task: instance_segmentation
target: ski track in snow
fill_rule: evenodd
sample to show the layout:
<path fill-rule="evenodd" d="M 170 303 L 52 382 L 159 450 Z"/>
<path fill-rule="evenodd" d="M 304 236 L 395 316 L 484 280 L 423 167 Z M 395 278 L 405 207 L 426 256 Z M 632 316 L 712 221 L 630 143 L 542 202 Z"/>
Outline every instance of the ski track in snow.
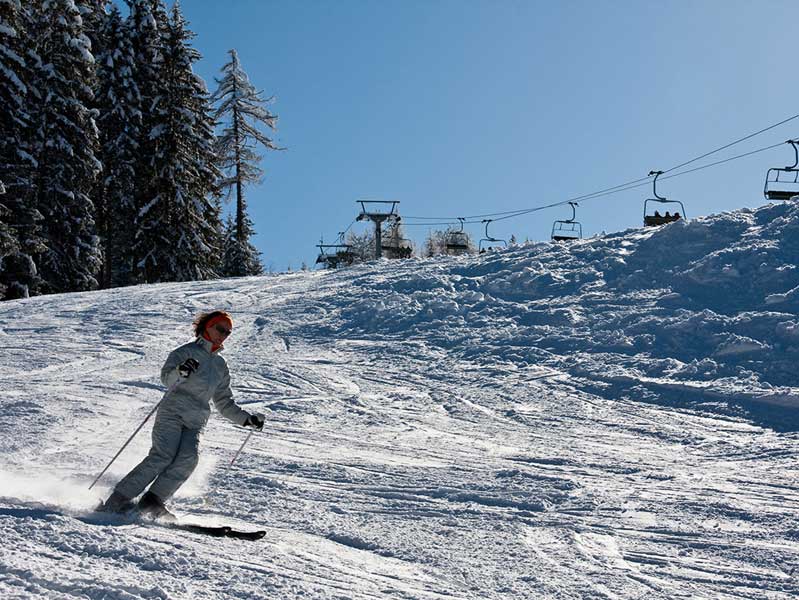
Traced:
<path fill-rule="evenodd" d="M 752 402 L 773 393 L 792 400 L 796 377 L 783 366 L 798 355 L 788 340 L 780 347 L 762 331 L 795 338 L 796 307 L 772 308 L 796 283 L 791 279 L 743 292 L 745 300 L 708 297 L 706 287 L 734 263 L 738 274 L 776 260 L 757 238 L 760 230 L 799 223 L 799 211 L 779 206 L 651 232 L 635 231 L 565 247 L 542 244 L 480 257 L 378 264 L 345 271 L 162 285 L 37 298 L 0 304 L 0 341 L 5 347 L 0 390 L 0 535 L 0 598 L 235 598 L 444 599 L 473 598 L 790 598 L 799 594 L 799 504 L 796 432 L 785 413 Z M 174 500 L 176 511 L 200 522 L 269 530 L 261 542 L 218 539 L 93 516 L 90 509 L 148 450 L 147 426 L 91 493 L 87 486 L 160 398 L 159 369 L 169 350 L 186 341 L 193 314 L 210 307 L 232 310 L 236 324 L 226 352 L 240 404 L 268 415 L 264 433 L 253 436 L 235 466 L 226 466 L 247 433 L 214 414 L 205 432 L 199 470 Z M 651 240 L 668 236 L 682 241 L 670 266 Z M 636 269 L 644 263 L 673 271 L 667 277 Z M 773 361 L 756 357 L 770 343 Z M 750 237 L 757 250 L 739 248 Z"/>

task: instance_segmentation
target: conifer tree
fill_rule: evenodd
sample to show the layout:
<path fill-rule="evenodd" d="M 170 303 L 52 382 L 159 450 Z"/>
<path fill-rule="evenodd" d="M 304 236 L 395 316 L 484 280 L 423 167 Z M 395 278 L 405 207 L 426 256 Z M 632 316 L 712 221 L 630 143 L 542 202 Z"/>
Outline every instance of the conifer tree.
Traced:
<path fill-rule="evenodd" d="M 170 226 L 166 203 L 158 201 L 158 191 L 154 186 L 156 171 L 155 155 L 160 144 L 161 118 L 157 101 L 165 84 L 162 79 L 163 47 L 162 34 L 165 27 L 161 0 L 127 0 L 129 11 L 127 22 L 134 58 L 133 82 L 139 92 L 141 113 L 137 158 L 132 164 L 135 178 L 134 203 L 135 218 L 132 234 L 134 239 L 129 251 L 133 269 L 133 280 L 137 282 L 153 282 L 170 279 L 161 271 L 156 252 L 158 247 L 170 244 L 170 240 L 162 236 Z"/>
<path fill-rule="evenodd" d="M 9 226 L 3 221 L 11 212 L 0 202 L 0 265 L 2 265 L 5 258 L 10 255 L 17 253 L 18 249 L 18 244 Z M 4 298 L 7 287 L 0 280 L 0 298 Z M 0 193 L 4 194 L 5 192 L 2 182 L 0 180 Z"/>
<path fill-rule="evenodd" d="M 36 86 L 41 92 L 32 104 L 34 134 L 32 153 L 37 165 L 33 184 L 36 204 L 44 217 L 42 223 L 46 250 L 36 258 L 46 292 L 80 291 L 94 288 L 97 284 L 95 277 L 100 265 L 99 240 L 95 232 L 94 208 L 89 195 L 101 167 L 96 155 L 98 133 L 91 110 L 94 63 L 89 40 L 85 35 L 79 7 L 74 0 L 32 0 L 35 31 L 33 40 L 39 59 L 33 70 Z"/>
<path fill-rule="evenodd" d="M 201 56 L 187 44 L 194 35 L 187 28 L 177 2 L 161 36 L 160 92 L 153 100 L 149 134 L 144 135 L 154 142 L 151 167 L 154 174 L 145 203 L 139 210 L 135 246 L 138 256 L 142 257 L 137 266 L 140 282 L 208 279 L 216 276 L 215 267 L 220 230 L 218 205 L 213 200 L 219 173 L 215 166 L 213 124 L 208 93 L 203 81 L 193 73 L 192 66 Z M 160 23 L 159 10 L 154 10 L 155 23 Z"/>
<path fill-rule="evenodd" d="M 224 243 L 224 253 L 222 265 L 222 274 L 226 277 L 237 277 L 263 274 L 264 270 L 260 257 L 260 253 L 248 242 L 244 246 L 240 243 L 236 223 L 232 216 L 228 215 L 225 226 Z M 244 224 L 246 237 L 250 236 L 252 232 L 252 223 L 245 214 Z"/>
<path fill-rule="evenodd" d="M 236 204 L 235 231 L 235 243 L 225 245 L 232 254 L 224 259 L 228 269 L 224 273 L 228 276 L 255 275 L 263 273 L 263 266 L 258 252 L 250 241 L 253 231 L 252 221 L 248 217 L 244 191 L 245 185 L 260 182 L 264 171 L 258 166 L 261 158 L 253 149 L 259 144 L 267 150 L 279 149 L 272 140 L 260 130 L 259 125 L 275 130 L 277 118 L 264 107 L 271 99 L 265 100 L 252 84 L 242 67 L 235 50 L 229 50 L 231 60 L 222 68 L 223 76 L 213 97 L 213 101 L 219 103 L 215 115 L 216 119 L 225 122 L 224 128 L 218 139 L 217 146 L 221 167 L 225 175 L 219 186 L 229 194 L 235 189 Z"/>
<path fill-rule="evenodd" d="M 221 272 L 224 277 L 234 277 L 241 259 L 238 252 L 238 246 L 236 238 L 236 231 L 235 222 L 229 213 L 225 221 L 223 237 L 223 250 Z"/>
<path fill-rule="evenodd" d="M 135 58 L 128 26 L 122 19 L 117 7 L 113 6 L 98 35 L 103 40 L 103 50 L 97 59 L 98 86 L 96 101 L 100 134 L 100 154 L 103 170 L 95 194 L 98 228 L 102 241 L 104 262 L 101 283 L 103 287 L 128 285 L 132 283 L 134 274 L 133 261 L 130 251 L 134 241 L 134 233 L 131 226 L 136 220 L 137 213 L 135 204 L 137 151 L 141 128 L 141 99 L 134 75 L 136 70 Z"/>
<path fill-rule="evenodd" d="M 41 234 L 41 215 L 36 208 L 34 195 L 31 191 L 36 162 L 31 153 L 32 121 L 29 105 L 35 97 L 31 65 L 38 62 L 38 57 L 29 41 L 31 34 L 30 15 L 17 0 L 0 0 L 0 104 L 3 108 L 0 112 L 0 186 L 4 193 L 0 198 L 3 208 L 0 212 L 0 285 L 0 298 L 18 298 L 37 293 L 40 284 L 33 258 L 45 250 Z"/>
<path fill-rule="evenodd" d="M 92 54 L 97 57 L 106 51 L 103 31 L 111 2 L 111 0 L 83 0 L 77 5 L 83 24 L 84 33 L 89 40 Z"/>
<path fill-rule="evenodd" d="M 215 177 L 213 184 L 213 194 L 212 199 L 207 208 L 206 222 L 215 223 L 214 244 L 208 256 L 208 262 L 217 278 L 223 276 L 224 247 L 225 233 L 225 224 L 222 219 L 221 193 L 218 186 L 219 176 L 219 172 L 215 161 L 209 168 L 214 169 Z M 213 129 L 215 124 L 209 117 L 208 128 L 208 132 L 211 136 L 210 143 L 214 146 L 216 138 Z M 215 153 L 214 161 L 218 160 Z"/>

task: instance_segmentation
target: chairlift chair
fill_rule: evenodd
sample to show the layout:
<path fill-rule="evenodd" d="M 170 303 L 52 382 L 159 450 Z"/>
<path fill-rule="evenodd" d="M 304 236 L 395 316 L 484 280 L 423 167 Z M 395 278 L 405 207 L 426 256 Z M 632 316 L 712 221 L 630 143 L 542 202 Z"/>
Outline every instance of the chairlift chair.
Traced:
<path fill-rule="evenodd" d="M 349 266 L 354 262 L 355 258 L 355 254 L 352 249 L 352 245 L 340 245 L 336 252 L 336 257 L 339 263 Z"/>
<path fill-rule="evenodd" d="M 345 231 L 343 231 L 338 233 L 338 240 L 336 246 L 336 258 L 338 262 L 348 266 L 354 263 L 356 257 L 351 244 L 347 244 L 345 241 Z"/>
<path fill-rule="evenodd" d="M 346 244 L 327 244 L 321 243 L 316 246 L 321 250 L 316 260 L 316 264 L 324 264 L 326 268 L 334 269 L 342 265 L 351 265 L 354 261 L 355 256 L 351 246 Z"/>
<path fill-rule="evenodd" d="M 552 241 L 570 241 L 577 240 L 582 238 L 582 228 L 581 223 L 576 221 L 576 207 L 578 204 L 574 202 L 569 202 L 572 212 L 572 218 L 564 220 L 556 220 L 553 224 L 551 236 Z"/>
<path fill-rule="evenodd" d="M 460 255 L 469 252 L 469 241 L 468 236 L 464 230 L 464 218 L 457 218 L 460 222 L 460 230 L 452 230 L 447 232 L 445 242 L 446 253 L 450 255 Z"/>
<path fill-rule="evenodd" d="M 767 200 L 785 201 L 799 195 L 799 158 L 799 149 L 797 149 L 797 144 L 799 140 L 789 140 L 785 142 L 792 145 L 795 155 L 795 160 L 793 165 L 788 166 L 781 168 L 771 168 L 767 171 L 766 180 L 764 186 L 764 195 Z"/>
<path fill-rule="evenodd" d="M 382 249 L 388 259 L 403 259 L 412 257 L 413 249 L 412 244 L 410 240 L 402 238 L 398 239 L 396 244 L 382 244 Z"/>
<path fill-rule="evenodd" d="M 487 220 L 482 220 L 485 224 L 485 238 L 481 239 L 478 245 L 480 254 L 481 253 L 485 252 L 487 248 L 484 247 L 484 242 L 489 243 L 496 243 L 501 242 L 506 249 L 508 246 L 507 240 L 495 238 L 490 236 L 488 232 L 488 228 L 489 224 L 494 220 L 492 219 Z"/>
<path fill-rule="evenodd" d="M 644 226 L 648 227 L 661 225 L 676 221 L 685 217 L 685 211 L 683 203 L 677 200 L 671 200 L 658 195 L 656 189 L 656 182 L 658 178 L 664 172 L 660 171 L 651 171 L 649 175 L 655 175 L 653 182 L 653 195 L 656 197 L 646 199 L 644 205 Z M 650 216 L 648 206 L 650 202 L 654 203 L 669 204 L 679 204 L 681 211 L 670 215 L 667 210 L 663 216 L 656 209 Z"/>

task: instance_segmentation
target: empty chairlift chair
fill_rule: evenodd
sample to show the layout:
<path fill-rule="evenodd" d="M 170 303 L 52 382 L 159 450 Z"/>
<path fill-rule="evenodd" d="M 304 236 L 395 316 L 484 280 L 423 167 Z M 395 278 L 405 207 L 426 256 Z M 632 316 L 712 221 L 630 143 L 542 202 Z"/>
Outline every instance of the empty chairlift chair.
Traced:
<path fill-rule="evenodd" d="M 572 218 L 565 220 L 556 220 L 553 224 L 551 236 L 552 241 L 570 241 L 582 239 L 582 228 L 581 223 L 576 221 L 576 207 L 578 204 L 574 202 L 569 202 L 572 212 Z"/>
<path fill-rule="evenodd" d="M 668 199 L 657 194 L 656 187 L 657 178 L 664 172 L 660 171 L 651 171 L 649 175 L 655 175 L 653 182 L 653 192 L 654 198 L 646 199 L 644 205 L 644 226 L 648 227 L 661 225 L 676 221 L 685 217 L 685 211 L 683 203 L 680 201 Z M 649 203 L 672 204 L 677 204 L 680 208 L 680 212 L 675 211 L 673 215 L 669 211 L 665 211 L 662 215 L 658 210 L 653 210 L 653 214 L 649 214 Z"/>
<path fill-rule="evenodd" d="M 464 218 L 457 218 L 460 222 L 460 230 L 451 230 L 447 232 L 445 240 L 445 247 L 447 255 L 461 255 L 469 252 L 469 237 L 463 229 L 464 225 Z"/>
<path fill-rule="evenodd" d="M 481 221 L 485 224 L 485 237 L 479 241 L 479 252 L 482 253 L 489 249 L 493 249 L 493 247 L 488 244 L 495 243 L 502 243 L 506 249 L 508 245 L 506 240 L 502 239 L 495 238 L 490 236 L 488 232 L 488 228 L 489 224 L 493 221 L 493 219 L 489 219 Z"/>
<path fill-rule="evenodd" d="M 795 160 L 793 165 L 780 168 L 770 168 L 767 172 L 764 188 L 764 195 L 767 200 L 772 201 L 782 201 L 789 200 L 795 196 L 799 195 L 799 158 L 799 151 L 797 147 L 798 140 L 789 140 L 785 142 L 791 144 L 795 154 Z"/>

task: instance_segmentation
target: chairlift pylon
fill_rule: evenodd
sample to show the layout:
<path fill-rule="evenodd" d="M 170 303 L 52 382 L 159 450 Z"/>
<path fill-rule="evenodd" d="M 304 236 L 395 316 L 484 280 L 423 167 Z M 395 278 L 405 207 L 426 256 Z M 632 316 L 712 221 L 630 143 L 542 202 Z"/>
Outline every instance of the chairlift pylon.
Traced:
<path fill-rule="evenodd" d="M 659 176 L 663 174 L 663 171 L 650 171 L 649 176 L 655 175 L 653 182 L 653 192 L 654 198 L 649 198 L 644 201 L 644 226 L 648 227 L 661 225 L 676 221 L 685 217 L 685 211 L 683 203 L 677 200 L 671 200 L 659 195 L 656 190 L 656 183 Z M 667 210 L 663 216 L 656 209 L 652 215 L 648 215 L 648 205 L 650 202 L 666 204 L 670 203 L 675 204 L 679 204 L 682 212 L 677 212 L 670 214 Z"/>
<path fill-rule="evenodd" d="M 480 254 L 486 251 L 486 249 L 492 249 L 491 247 L 485 248 L 483 247 L 484 242 L 493 243 L 501 242 L 506 249 L 508 246 L 507 241 L 503 239 L 494 238 L 489 235 L 488 231 L 488 227 L 491 222 L 493 222 L 493 219 L 485 219 L 481 222 L 485 223 L 485 238 L 481 239 L 478 245 Z"/>
<path fill-rule="evenodd" d="M 770 168 L 767 172 L 764 187 L 764 195 L 767 200 L 773 200 L 782 201 L 789 200 L 795 196 L 799 195 L 799 152 L 797 146 L 799 140 L 787 140 L 785 143 L 792 145 L 795 156 L 795 160 L 793 165 L 780 168 L 778 167 Z M 780 179 L 780 173 L 785 174 L 783 179 Z"/>
<path fill-rule="evenodd" d="M 572 201 L 568 202 L 572 210 L 572 218 L 564 220 L 556 220 L 553 224 L 551 235 L 552 241 L 570 241 L 577 240 L 582 238 L 582 227 L 581 223 L 576 221 L 576 208 L 578 204 Z"/>
<path fill-rule="evenodd" d="M 384 247 L 382 243 L 382 223 L 388 220 L 394 220 L 398 223 L 401 218 L 395 210 L 400 201 L 362 200 L 357 201 L 361 206 L 362 211 L 356 218 L 357 221 L 367 219 L 373 222 L 375 229 L 375 258 L 379 260 L 382 256 L 382 251 Z M 375 204 L 390 205 L 388 212 L 376 210 L 367 210 L 367 204 L 373 205 Z"/>

